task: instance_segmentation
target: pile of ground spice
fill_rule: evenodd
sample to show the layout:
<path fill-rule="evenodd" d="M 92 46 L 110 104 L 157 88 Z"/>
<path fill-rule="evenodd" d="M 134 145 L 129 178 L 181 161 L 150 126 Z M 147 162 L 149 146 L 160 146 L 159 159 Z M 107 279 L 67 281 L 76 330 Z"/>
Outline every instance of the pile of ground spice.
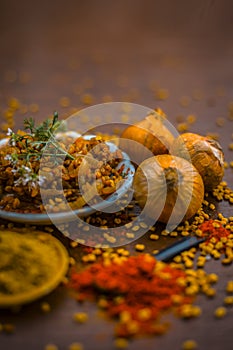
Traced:
<path fill-rule="evenodd" d="M 206 241 L 200 244 L 201 255 L 205 256 L 209 255 L 218 260 L 222 255 L 226 256 L 222 259 L 222 263 L 226 265 L 233 263 L 233 240 L 232 225 L 226 225 L 222 224 L 219 220 L 215 220 L 211 219 L 201 224 L 196 231 L 197 236 L 207 236 Z"/>
<path fill-rule="evenodd" d="M 217 242 L 221 241 L 221 239 L 229 237 L 230 233 L 231 233 L 230 230 L 225 228 L 220 221 L 212 219 L 209 220 L 204 222 L 200 225 L 198 229 L 201 230 L 201 234 L 204 236 L 207 236 L 206 244 L 207 244 L 212 241 L 216 241 Z"/>
<path fill-rule="evenodd" d="M 193 301 L 193 296 L 189 296 L 185 294 L 186 286 L 186 272 L 173 267 L 169 264 L 159 261 L 147 254 L 142 254 L 137 256 L 131 256 L 118 261 L 118 262 L 104 260 L 93 264 L 78 273 L 75 269 L 72 273 L 69 286 L 75 290 L 77 300 L 80 301 L 90 300 L 98 302 L 98 306 L 106 310 L 107 315 L 118 321 L 115 332 L 117 337 L 128 337 L 153 334 L 162 334 L 168 329 L 169 325 L 161 320 L 162 315 L 166 312 L 178 311 L 183 306 L 191 305 Z"/>

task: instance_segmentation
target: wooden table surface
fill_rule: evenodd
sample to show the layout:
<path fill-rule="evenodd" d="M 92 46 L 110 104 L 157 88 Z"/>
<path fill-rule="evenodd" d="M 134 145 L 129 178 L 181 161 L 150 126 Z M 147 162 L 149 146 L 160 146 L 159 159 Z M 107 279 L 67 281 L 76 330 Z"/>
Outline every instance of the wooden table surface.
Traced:
<path fill-rule="evenodd" d="M 233 161 L 233 154 L 228 145 L 233 142 L 233 123 L 232 119 L 233 103 L 233 8 L 231 0 L 185 1 L 128 1 L 111 2 L 103 0 L 97 1 L 61 1 L 41 2 L 4 0 L 0 4 L 0 128 L 4 132 L 9 106 L 16 101 L 20 107 L 14 112 L 15 128 L 22 127 L 24 118 L 32 116 L 39 122 L 57 110 L 62 119 L 83 108 L 109 101 L 133 102 L 150 108 L 160 107 L 165 111 L 170 122 L 177 128 L 191 115 L 196 115 L 196 122 L 189 126 L 189 131 L 205 134 L 210 133 L 219 135 L 219 141 L 224 150 L 226 161 Z M 114 350 L 113 339 L 114 323 L 106 320 L 99 315 L 95 305 L 87 303 L 79 305 L 69 296 L 65 287 L 60 286 L 52 293 L 43 299 L 51 304 L 51 313 L 43 314 L 40 308 L 41 300 L 24 307 L 18 312 L 0 310 L 0 323 L 13 323 L 16 328 L 13 335 L 0 333 L 0 350 L 26 349 L 41 350 L 49 343 L 53 343 L 63 350 L 68 349 L 72 342 L 81 342 L 85 350 Z M 200 350 L 231 350 L 233 339 L 233 308 L 229 308 L 228 316 L 218 321 L 213 316 L 215 308 L 223 303 L 226 281 L 233 278 L 233 266 L 223 266 L 220 261 L 210 260 L 206 266 L 207 272 L 216 272 L 219 276 L 216 298 L 210 299 L 200 295 L 195 302 L 202 307 L 202 316 L 189 322 L 170 317 L 171 325 L 168 333 L 160 337 L 144 338 L 130 341 L 128 349 L 147 349 L 180 350 L 185 339 L 195 339 Z M 76 325 L 72 319 L 73 313 L 84 310 L 90 316 L 86 325 Z M 232 205 L 222 202 L 217 205 L 217 211 L 223 212 L 225 216 L 233 216 Z M 152 247 L 146 235 L 140 239 L 147 247 L 148 251 L 171 242 L 163 239 Z M 227 168 L 224 179 L 233 187 L 233 168 Z M 69 248 L 69 242 L 63 241 Z M 219 126 L 219 119 L 224 125 Z"/>

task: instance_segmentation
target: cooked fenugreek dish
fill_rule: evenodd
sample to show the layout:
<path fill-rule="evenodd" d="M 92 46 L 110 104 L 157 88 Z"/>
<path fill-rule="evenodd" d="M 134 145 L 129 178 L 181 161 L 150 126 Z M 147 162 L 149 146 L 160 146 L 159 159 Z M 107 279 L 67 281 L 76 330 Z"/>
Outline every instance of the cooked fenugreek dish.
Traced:
<path fill-rule="evenodd" d="M 48 119 L 36 127 L 33 119 L 25 120 L 24 125 L 25 130 L 15 133 L 9 129 L 7 142 L 0 147 L 0 210 L 24 213 L 43 213 L 47 211 L 58 212 L 65 210 L 64 197 L 72 209 L 78 209 L 86 205 L 86 200 L 95 202 L 96 195 L 105 198 L 116 191 L 122 182 L 126 169 L 120 163 L 123 157 L 122 152 L 116 148 L 113 152 L 101 136 L 86 138 L 81 136 L 76 139 L 69 136 L 64 132 L 64 137 L 58 139 L 55 134 L 63 129 L 64 125 L 59 120 L 56 112 L 52 119 Z M 44 203 L 40 191 L 50 199 Z M 84 199 L 82 193 L 86 194 Z"/>

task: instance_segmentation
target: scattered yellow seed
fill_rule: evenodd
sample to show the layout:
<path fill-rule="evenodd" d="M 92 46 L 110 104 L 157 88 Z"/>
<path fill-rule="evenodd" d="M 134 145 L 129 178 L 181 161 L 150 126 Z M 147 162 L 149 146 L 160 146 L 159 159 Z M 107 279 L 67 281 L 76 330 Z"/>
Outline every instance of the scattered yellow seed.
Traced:
<path fill-rule="evenodd" d="M 135 246 L 135 250 L 140 251 L 144 251 L 145 247 L 145 245 L 143 244 L 136 244 Z"/>
<path fill-rule="evenodd" d="M 58 347 L 54 344 L 47 344 L 44 349 L 45 350 L 58 350 Z"/>
<path fill-rule="evenodd" d="M 124 338 L 116 338 L 114 342 L 115 348 L 119 349 L 123 349 L 127 348 L 129 344 L 128 345 L 128 340 Z"/>
<path fill-rule="evenodd" d="M 174 262 L 179 263 L 182 261 L 182 257 L 179 255 L 178 255 L 173 258 Z"/>
<path fill-rule="evenodd" d="M 188 236 L 189 236 L 189 232 L 184 230 L 181 232 L 181 235 L 185 237 Z"/>
<path fill-rule="evenodd" d="M 161 100 L 165 100 L 169 97 L 169 93 L 167 89 L 161 88 L 160 88 L 156 90 L 155 95 L 156 99 Z"/>
<path fill-rule="evenodd" d="M 220 127 L 222 127 L 225 123 L 225 119 L 222 117 L 220 117 L 216 119 L 216 125 Z"/>
<path fill-rule="evenodd" d="M 82 344 L 80 343 L 75 343 L 77 342 L 70 344 L 68 349 L 71 350 L 83 350 L 84 348 Z"/>
<path fill-rule="evenodd" d="M 184 132 L 188 131 L 188 124 L 184 122 L 183 123 L 179 123 L 177 126 L 177 130 L 180 132 Z"/>
<path fill-rule="evenodd" d="M 181 317 L 185 318 L 198 317 L 201 313 L 201 309 L 197 306 L 189 304 L 185 304 L 181 306 L 181 311 L 180 309 L 181 315 Z"/>
<path fill-rule="evenodd" d="M 231 293 L 233 293 L 233 280 L 229 280 L 227 283 L 226 290 L 226 292 L 230 294 Z"/>
<path fill-rule="evenodd" d="M 223 265 L 228 265 L 232 263 L 232 259 L 230 258 L 223 258 L 225 259 L 221 259 L 223 260 L 221 261 Z"/>
<path fill-rule="evenodd" d="M 128 330 L 129 334 L 133 334 L 132 335 L 137 333 L 139 329 L 139 325 L 137 321 L 132 320 L 126 324 L 127 332 Z"/>
<path fill-rule="evenodd" d="M 75 313 L 73 316 L 73 320 L 78 323 L 86 323 L 88 320 L 88 314 L 84 312 L 77 312 L 79 313 Z"/>
<path fill-rule="evenodd" d="M 139 226 L 146 229 L 147 227 L 148 229 L 148 225 L 144 222 L 141 222 L 140 221 Z"/>
<path fill-rule="evenodd" d="M 158 240 L 159 239 L 159 235 L 155 234 L 151 234 L 150 237 L 151 240 Z"/>
<path fill-rule="evenodd" d="M 70 99 L 69 98 L 64 96 L 65 97 L 61 97 L 59 103 L 62 107 L 69 107 L 70 105 Z"/>
<path fill-rule="evenodd" d="M 126 310 L 124 311 L 122 311 L 119 316 L 119 318 L 121 323 L 129 323 L 127 322 L 131 321 L 131 313 Z"/>
<path fill-rule="evenodd" d="M 185 263 L 185 267 L 188 268 L 189 268 L 193 267 L 194 263 L 191 259 L 187 259 L 184 263 Z"/>
<path fill-rule="evenodd" d="M 182 96 L 180 99 L 180 105 L 183 107 L 187 107 L 190 103 L 190 97 L 186 96 Z"/>
<path fill-rule="evenodd" d="M 208 282 L 211 283 L 216 283 L 217 282 L 219 278 L 217 274 L 213 273 L 210 273 L 207 277 Z"/>
<path fill-rule="evenodd" d="M 41 309 L 43 313 L 49 313 L 51 311 L 51 307 L 49 303 L 45 302 L 42 302 L 40 306 Z"/>
<path fill-rule="evenodd" d="M 198 285 L 192 285 L 190 286 L 185 289 L 185 294 L 191 296 L 193 296 L 197 294 L 199 290 L 199 289 Z"/>
<path fill-rule="evenodd" d="M 216 208 L 214 204 L 212 203 L 210 203 L 209 206 L 210 209 L 213 210 Z"/>
<path fill-rule="evenodd" d="M 70 244 L 71 247 L 73 248 L 77 247 L 79 243 L 75 241 L 71 241 Z"/>
<path fill-rule="evenodd" d="M 213 288 L 207 287 L 205 291 L 206 296 L 210 297 L 211 298 L 215 296 L 216 294 L 216 290 Z"/>
<path fill-rule="evenodd" d="M 228 310 L 224 307 L 218 307 L 215 311 L 214 313 L 215 317 L 220 319 L 221 318 L 222 318 L 226 315 L 227 311 Z"/>
<path fill-rule="evenodd" d="M 91 94 L 85 93 L 87 94 L 83 94 L 81 97 L 81 102 L 86 105 L 90 105 L 94 103 L 94 98 Z"/>
<path fill-rule="evenodd" d="M 183 350 L 193 350 L 197 348 L 197 345 L 196 341 L 192 340 L 187 340 L 183 342 L 182 347 Z"/>
<path fill-rule="evenodd" d="M 172 294 L 174 295 L 171 295 L 172 302 L 176 305 L 177 305 L 181 304 L 183 300 L 183 296 L 176 294 Z"/>
<path fill-rule="evenodd" d="M 106 309 L 108 306 L 108 301 L 106 299 L 102 298 L 101 297 L 98 301 L 98 303 L 97 303 L 99 308 L 104 309 Z"/>
<path fill-rule="evenodd" d="M 143 309 L 138 310 L 137 315 L 139 320 L 142 321 L 146 321 L 150 319 L 152 314 L 151 309 L 147 308 L 143 308 Z"/>
<path fill-rule="evenodd" d="M 178 232 L 177 231 L 173 231 L 171 232 L 170 233 L 170 237 L 177 237 L 178 236 Z"/>
<path fill-rule="evenodd" d="M 191 114 L 192 115 L 188 115 L 186 119 L 189 124 L 192 124 L 196 122 L 197 117 L 196 116 Z"/>
<path fill-rule="evenodd" d="M 10 323 L 6 323 L 2 325 L 2 330 L 7 333 L 10 334 L 14 333 L 15 329 L 15 328 L 14 324 Z"/>
<path fill-rule="evenodd" d="M 227 305 L 233 305 L 233 296 L 226 296 L 224 299 L 224 303 Z"/>

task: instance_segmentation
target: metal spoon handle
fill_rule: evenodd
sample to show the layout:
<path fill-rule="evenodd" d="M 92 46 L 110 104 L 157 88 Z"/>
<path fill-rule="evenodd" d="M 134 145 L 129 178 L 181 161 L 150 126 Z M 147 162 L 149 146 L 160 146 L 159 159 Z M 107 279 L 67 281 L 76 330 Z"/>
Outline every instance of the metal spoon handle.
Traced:
<path fill-rule="evenodd" d="M 166 261 L 177 255 L 183 251 L 187 249 L 189 249 L 200 244 L 201 242 L 205 241 L 206 238 L 202 237 L 200 238 L 196 236 L 187 236 L 189 237 L 185 237 L 177 241 L 171 245 L 163 249 L 158 253 L 153 256 L 158 260 L 165 261 Z"/>

